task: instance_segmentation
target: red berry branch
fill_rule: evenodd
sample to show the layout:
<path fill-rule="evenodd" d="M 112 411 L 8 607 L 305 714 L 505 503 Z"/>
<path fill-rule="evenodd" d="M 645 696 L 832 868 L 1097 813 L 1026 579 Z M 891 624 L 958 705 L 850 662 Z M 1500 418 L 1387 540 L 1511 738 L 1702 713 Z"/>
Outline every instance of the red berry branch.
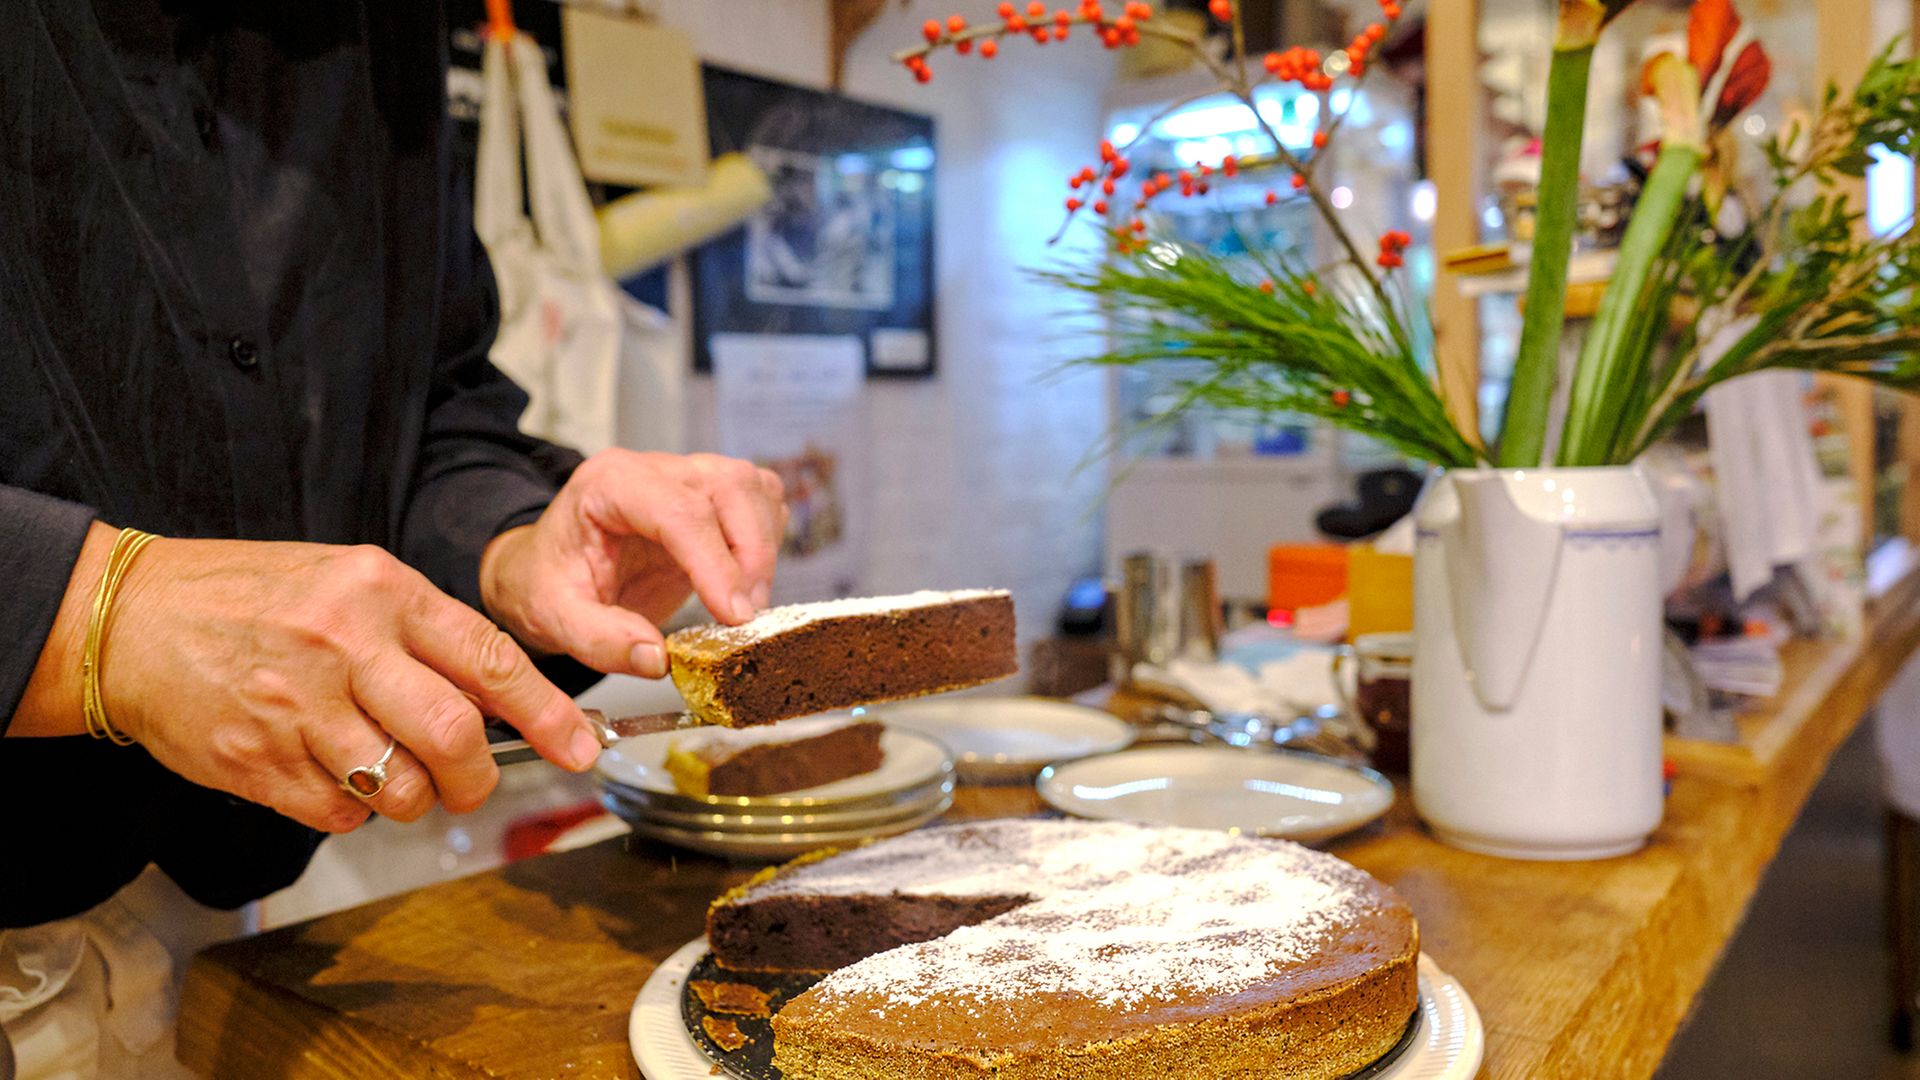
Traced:
<path fill-rule="evenodd" d="M 1223 88 L 1249 109 L 1259 130 L 1273 143 L 1272 159 L 1290 172 L 1290 189 L 1311 200 L 1344 249 L 1347 260 L 1368 283 L 1383 306 L 1392 306 L 1373 268 L 1394 269 L 1401 252 L 1383 249 L 1371 265 L 1339 222 L 1336 210 L 1313 180 L 1318 153 L 1305 160 L 1288 148 L 1257 106 L 1253 90 L 1266 82 L 1294 83 L 1313 94 L 1330 95 L 1340 74 L 1357 81 L 1365 76 L 1372 53 L 1403 13 L 1399 0 L 1380 0 L 1385 23 L 1371 23 L 1344 48 L 1345 68 L 1332 72 L 1320 52 L 1300 46 L 1263 55 L 1256 70 L 1249 65 L 1239 0 L 1209 0 L 1208 13 L 1231 30 L 1232 48 L 1226 63 L 1209 54 L 1202 37 L 1154 22 L 1154 7 L 1138 0 L 1110 6 L 1100 0 L 1080 0 L 1075 8 L 1051 9 L 1041 0 L 1020 4 L 1004 0 L 997 7 L 998 20 L 974 26 L 958 14 L 923 24 L 924 43 L 898 52 L 893 57 L 923 83 L 933 79 L 928 57 L 944 47 L 965 56 L 977 50 L 983 60 L 997 56 L 1000 42 L 1011 36 L 1029 36 L 1038 44 L 1067 39 L 1073 25 L 1087 25 L 1107 49 L 1132 47 L 1148 35 L 1178 45 L 1209 69 Z M 1083 209 L 1108 219 L 1114 209 L 1119 180 L 1130 170 L 1127 148 L 1102 142 L 1100 167 L 1085 167 L 1068 178 L 1073 193 L 1064 201 L 1068 216 L 1061 233 Z M 1142 247 L 1145 225 L 1138 216 L 1156 197 L 1177 186 L 1183 198 L 1208 194 L 1214 169 L 1203 165 L 1171 177 L 1161 173 L 1144 181 L 1127 220 L 1107 223 L 1106 230 L 1122 253 Z M 1323 150 L 1346 117 L 1325 106 L 1317 114 L 1325 118 L 1311 140 L 1315 151 Z M 1214 90 L 1178 101 L 1142 126 L 1134 141 L 1145 138 L 1160 119 L 1183 106 L 1218 92 Z M 1247 162 L 1229 156 L 1218 171 L 1235 176 Z M 1280 193 L 1268 191 L 1264 200 L 1269 207 L 1281 201 Z"/>

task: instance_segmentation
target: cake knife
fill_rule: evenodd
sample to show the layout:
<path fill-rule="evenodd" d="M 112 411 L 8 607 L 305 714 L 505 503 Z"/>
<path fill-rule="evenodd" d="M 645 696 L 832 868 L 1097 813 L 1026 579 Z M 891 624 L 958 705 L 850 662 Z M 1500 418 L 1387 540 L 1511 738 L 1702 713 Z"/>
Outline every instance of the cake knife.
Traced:
<path fill-rule="evenodd" d="M 611 718 L 597 709 L 582 709 L 603 747 L 611 747 L 615 742 L 640 735 L 705 726 L 695 715 L 687 711 L 668 712 Z M 498 765 L 505 766 L 539 758 L 538 752 L 512 729 L 489 724 L 488 730 L 491 754 Z"/>

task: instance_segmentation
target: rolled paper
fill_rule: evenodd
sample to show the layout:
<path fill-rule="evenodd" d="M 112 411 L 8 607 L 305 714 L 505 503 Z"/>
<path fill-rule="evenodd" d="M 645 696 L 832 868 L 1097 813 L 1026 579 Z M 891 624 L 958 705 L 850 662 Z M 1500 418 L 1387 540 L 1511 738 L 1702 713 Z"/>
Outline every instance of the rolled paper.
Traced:
<path fill-rule="evenodd" d="M 697 245 L 740 224 L 771 199 L 773 190 L 765 173 L 742 153 L 728 153 L 713 160 L 705 183 L 694 187 L 657 189 L 633 193 L 607 203 L 597 211 L 603 265 L 609 274 L 619 279 L 650 268 L 677 253 Z"/>

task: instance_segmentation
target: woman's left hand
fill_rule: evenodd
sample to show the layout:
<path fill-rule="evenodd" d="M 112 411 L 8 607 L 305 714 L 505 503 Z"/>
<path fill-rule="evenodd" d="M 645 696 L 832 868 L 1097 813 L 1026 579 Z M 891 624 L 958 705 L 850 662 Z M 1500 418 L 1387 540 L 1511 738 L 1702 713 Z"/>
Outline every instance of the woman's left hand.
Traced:
<path fill-rule="evenodd" d="M 713 616 L 730 625 L 744 622 L 766 606 L 787 516 L 783 484 L 775 474 L 745 461 L 707 454 L 683 456 L 611 449 L 583 462 L 538 522 L 503 533 L 488 546 L 481 564 L 481 593 L 488 613 L 532 652 L 569 654 L 598 670 L 657 678 L 667 674 L 664 641 L 657 626 L 696 591 Z"/>

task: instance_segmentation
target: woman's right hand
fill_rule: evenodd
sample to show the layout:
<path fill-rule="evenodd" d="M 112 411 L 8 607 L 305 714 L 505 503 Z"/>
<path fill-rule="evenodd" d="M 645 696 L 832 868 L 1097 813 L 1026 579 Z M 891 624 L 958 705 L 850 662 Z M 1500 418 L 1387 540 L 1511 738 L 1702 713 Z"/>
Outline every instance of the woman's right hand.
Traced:
<path fill-rule="evenodd" d="M 381 549 L 310 544 L 161 538 L 151 543 L 132 565 L 114 605 L 102 654 L 102 695 L 110 720 L 166 766 L 192 781 L 265 805 L 315 828 L 342 833 L 362 824 L 370 809 L 397 820 L 414 821 L 439 801 L 456 814 L 479 807 L 499 780 L 484 734 L 482 714 L 506 719 L 549 760 L 575 771 L 590 767 L 601 747 L 578 707 L 542 676 L 511 637 Z M 384 790 L 364 802 L 340 788 L 340 777 L 380 759 L 390 736 L 397 741 Z"/>

